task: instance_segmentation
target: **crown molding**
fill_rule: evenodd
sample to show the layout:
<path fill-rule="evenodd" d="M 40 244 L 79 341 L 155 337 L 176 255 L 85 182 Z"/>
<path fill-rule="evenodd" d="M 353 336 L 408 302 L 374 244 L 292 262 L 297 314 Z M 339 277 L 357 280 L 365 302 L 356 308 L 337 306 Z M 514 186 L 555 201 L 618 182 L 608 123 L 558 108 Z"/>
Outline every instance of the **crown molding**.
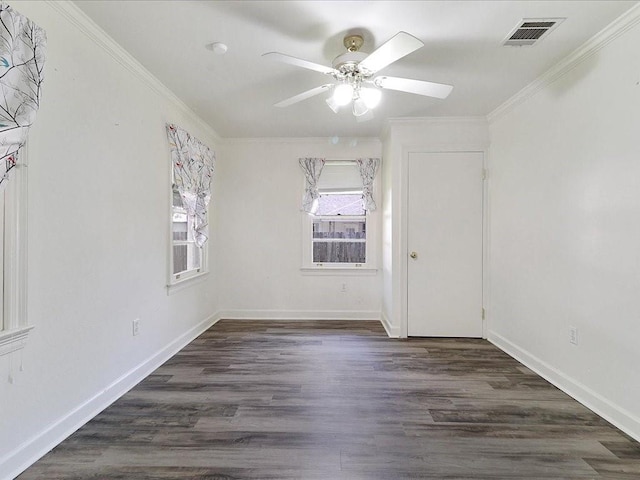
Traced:
<path fill-rule="evenodd" d="M 489 123 L 493 123 L 533 96 L 538 92 L 566 74 L 582 62 L 592 56 L 611 42 L 640 23 L 640 2 L 620 16 L 589 40 L 562 60 L 556 64 L 539 77 L 492 111 L 486 117 Z"/>
<path fill-rule="evenodd" d="M 380 139 L 377 137 L 356 137 L 347 136 L 343 137 L 337 137 L 338 141 L 335 143 L 331 140 L 335 137 L 243 137 L 234 137 L 222 139 L 222 144 L 236 145 L 239 144 L 317 144 L 319 145 L 326 144 L 332 147 L 355 147 L 362 144 L 372 144 L 375 146 L 380 146 Z"/>
<path fill-rule="evenodd" d="M 75 4 L 68 0 L 57 1 L 47 0 L 46 4 L 62 16 L 87 37 L 106 52 L 122 66 L 138 78 L 155 92 L 172 103 L 211 137 L 217 143 L 222 139 L 210 125 L 201 118 L 172 91 L 159 80 L 101 28 Z"/>
<path fill-rule="evenodd" d="M 398 126 L 422 124 L 458 124 L 463 123 L 486 124 L 486 117 L 482 116 L 450 116 L 444 117 L 393 117 L 388 119 L 386 123 L 391 126 Z"/>

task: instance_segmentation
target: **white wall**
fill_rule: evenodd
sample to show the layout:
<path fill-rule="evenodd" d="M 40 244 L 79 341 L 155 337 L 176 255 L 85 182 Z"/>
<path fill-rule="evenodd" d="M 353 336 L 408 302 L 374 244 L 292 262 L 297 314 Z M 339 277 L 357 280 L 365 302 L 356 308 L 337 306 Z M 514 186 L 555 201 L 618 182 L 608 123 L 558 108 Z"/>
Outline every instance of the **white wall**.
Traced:
<path fill-rule="evenodd" d="M 491 251 L 490 255 L 491 301 L 489 338 L 633 436 L 640 439 L 640 60 L 640 30 L 637 10 L 621 27 L 636 25 L 604 46 L 532 96 L 492 122 L 490 164 Z M 578 346 L 569 343 L 569 326 L 578 327 Z"/>
<path fill-rule="evenodd" d="M 396 337 L 407 337 L 407 297 L 406 292 L 407 270 L 407 184 L 408 156 L 410 152 L 476 151 L 485 152 L 488 146 L 489 138 L 488 124 L 484 118 L 474 117 L 452 117 L 448 118 L 420 118 L 391 120 L 384 136 L 384 152 L 386 164 L 383 169 L 383 264 L 382 319 L 390 335 Z"/>
<path fill-rule="evenodd" d="M 394 206 L 398 203 L 394 200 L 393 167 L 397 162 L 397 158 L 392 155 L 395 151 L 393 139 L 388 128 L 383 138 L 383 156 L 385 160 L 382 165 L 381 178 L 382 182 L 381 194 L 382 198 L 381 219 L 382 224 L 381 233 L 381 251 L 382 263 L 381 267 L 382 279 L 382 291 L 381 320 L 388 334 L 393 337 L 399 337 L 399 327 L 394 328 L 394 318 L 396 314 L 394 310 L 394 294 L 397 290 L 394 286 L 394 235 L 394 218 L 393 214 Z"/>
<path fill-rule="evenodd" d="M 380 271 L 369 274 L 310 274 L 302 272 L 302 222 L 305 214 L 300 211 L 304 185 L 303 174 L 298 163 L 299 157 L 322 157 L 328 159 L 350 159 L 360 157 L 381 157 L 380 142 L 376 139 L 340 139 L 336 145 L 328 139 L 248 139 L 225 141 L 218 167 L 218 175 L 224 180 L 219 186 L 218 193 L 225 202 L 219 213 L 220 250 L 225 253 L 220 259 L 220 266 L 225 278 L 220 287 L 220 314 L 226 318 L 336 318 L 380 319 Z M 368 237 L 376 243 L 375 254 L 377 267 L 380 267 L 380 229 L 372 230 L 373 222 L 379 224 L 380 208 L 372 213 L 368 228 Z M 379 204 L 381 197 L 379 191 L 374 193 Z M 342 292 L 342 283 L 346 283 L 346 292 Z"/>
<path fill-rule="evenodd" d="M 164 122 L 173 121 L 216 148 L 215 135 L 160 86 L 152 87 L 153 80 L 132 72 L 125 60 L 118 60 L 86 35 L 60 12 L 62 8 L 75 12 L 73 5 L 38 2 L 20 2 L 14 7 L 47 30 L 49 42 L 41 108 L 29 138 L 28 251 L 28 322 L 35 326 L 24 351 L 0 357 L 0 477 L 10 478 L 137 381 L 155 365 L 208 325 L 217 309 L 217 265 L 213 262 L 212 273 L 205 282 L 169 296 L 166 291 L 168 242 L 170 162 Z M 133 338 L 131 322 L 140 318 L 140 335 Z M 215 231 L 209 248 L 217 250 Z M 16 379 L 12 386 L 7 380 L 10 374 Z"/>

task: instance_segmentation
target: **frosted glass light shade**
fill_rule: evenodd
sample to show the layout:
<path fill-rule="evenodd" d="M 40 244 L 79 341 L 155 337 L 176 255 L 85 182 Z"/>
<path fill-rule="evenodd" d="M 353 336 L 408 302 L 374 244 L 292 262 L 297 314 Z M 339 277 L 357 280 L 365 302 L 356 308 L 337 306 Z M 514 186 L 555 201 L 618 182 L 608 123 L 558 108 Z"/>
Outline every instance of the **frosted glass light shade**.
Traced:
<path fill-rule="evenodd" d="M 340 109 L 340 105 L 337 104 L 333 96 L 331 96 L 325 100 L 327 104 L 332 110 L 334 113 L 338 113 L 339 109 Z"/>
<path fill-rule="evenodd" d="M 381 97 L 381 92 L 379 89 L 371 88 L 362 88 L 360 91 L 360 97 L 364 102 L 368 109 L 372 109 L 376 107 L 380 103 Z"/>
<path fill-rule="evenodd" d="M 362 98 L 356 98 L 353 103 L 353 107 L 352 111 L 354 116 L 358 117 L 367 113 L 369 110 L 365 102 Z"/>
<path fill-rule="evenodd" d="M 351 101 L 353 97 L 353 87 L 348 84 L 341 84 L 334 87 L 333 99 L 336 105 L 341 106 L 347 105 Z"/>

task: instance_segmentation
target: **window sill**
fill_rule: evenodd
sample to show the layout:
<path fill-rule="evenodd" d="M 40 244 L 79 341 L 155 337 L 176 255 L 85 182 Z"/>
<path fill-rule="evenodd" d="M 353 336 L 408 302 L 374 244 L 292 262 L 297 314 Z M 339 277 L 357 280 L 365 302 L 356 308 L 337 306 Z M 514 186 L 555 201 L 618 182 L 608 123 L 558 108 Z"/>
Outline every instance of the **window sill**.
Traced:
<path fill-rule="evenodd" d="M 190 276 L 184 279 L 178 280 L 173 283 L 166 286 L 167 290 L 167 295 L 171 295 L 178 292 L 197 284 L 204 282 L 208 276 L 210 272 L 203 272 Z"/>
<path fill-rule="evenodd" d="M 378 270 L 376 268 L 358 267 L 332 267 L 328 266 L 318 267 L 312 266 L 314 267 L 304 267 L 300 269 L 303 275 L 325 275 L 348 276 L 371 276 L 376 275 Z"/>
<path fill-rule="evenodd" d="M 33 326 L 26 326 L 0 332 L 0 356 L 22 349 L 26 344 L 29 332 L 33 329 Z"/>

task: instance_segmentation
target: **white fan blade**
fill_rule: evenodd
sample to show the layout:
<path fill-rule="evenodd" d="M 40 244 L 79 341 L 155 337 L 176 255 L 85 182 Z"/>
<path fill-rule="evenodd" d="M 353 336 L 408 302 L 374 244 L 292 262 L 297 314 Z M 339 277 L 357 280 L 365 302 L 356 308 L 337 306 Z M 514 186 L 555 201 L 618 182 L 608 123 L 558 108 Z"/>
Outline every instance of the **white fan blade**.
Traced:
<path fill-rule="evenodd" d="M 425 81 L 402 78 L 381 76 L 376 78 L 374 83 L 381 88 L 394 90 L 443 99 L 447 97 L 451 92 L 454 86 L 450 85 L 430 82 Z"/>
<path fill-rule="evenodd" d="M 374 73 L 414 51 L 424 46 L 424 43 L 415 37 L 405 32 L 401 31 L 382 45 L 359 63 L 359 67 L 368 71 Z"/>
<path fill-rule="evenodd" d="M 322 73 L 332 75 L 330 74 L 338 73 L 335 69 L 291 56 L 276 52 L 270 52 L 262 55 L 264 57 L 277 61 L 312 70 Z"/>
<path fill-rule="evenodd" d="M 320 94 L 321 93 L 330 89 L 334 84 L 326 84 L 306 91 L 277 103 L 273 106 L 280 107 L 286 107 L 299 102 Z"/>

